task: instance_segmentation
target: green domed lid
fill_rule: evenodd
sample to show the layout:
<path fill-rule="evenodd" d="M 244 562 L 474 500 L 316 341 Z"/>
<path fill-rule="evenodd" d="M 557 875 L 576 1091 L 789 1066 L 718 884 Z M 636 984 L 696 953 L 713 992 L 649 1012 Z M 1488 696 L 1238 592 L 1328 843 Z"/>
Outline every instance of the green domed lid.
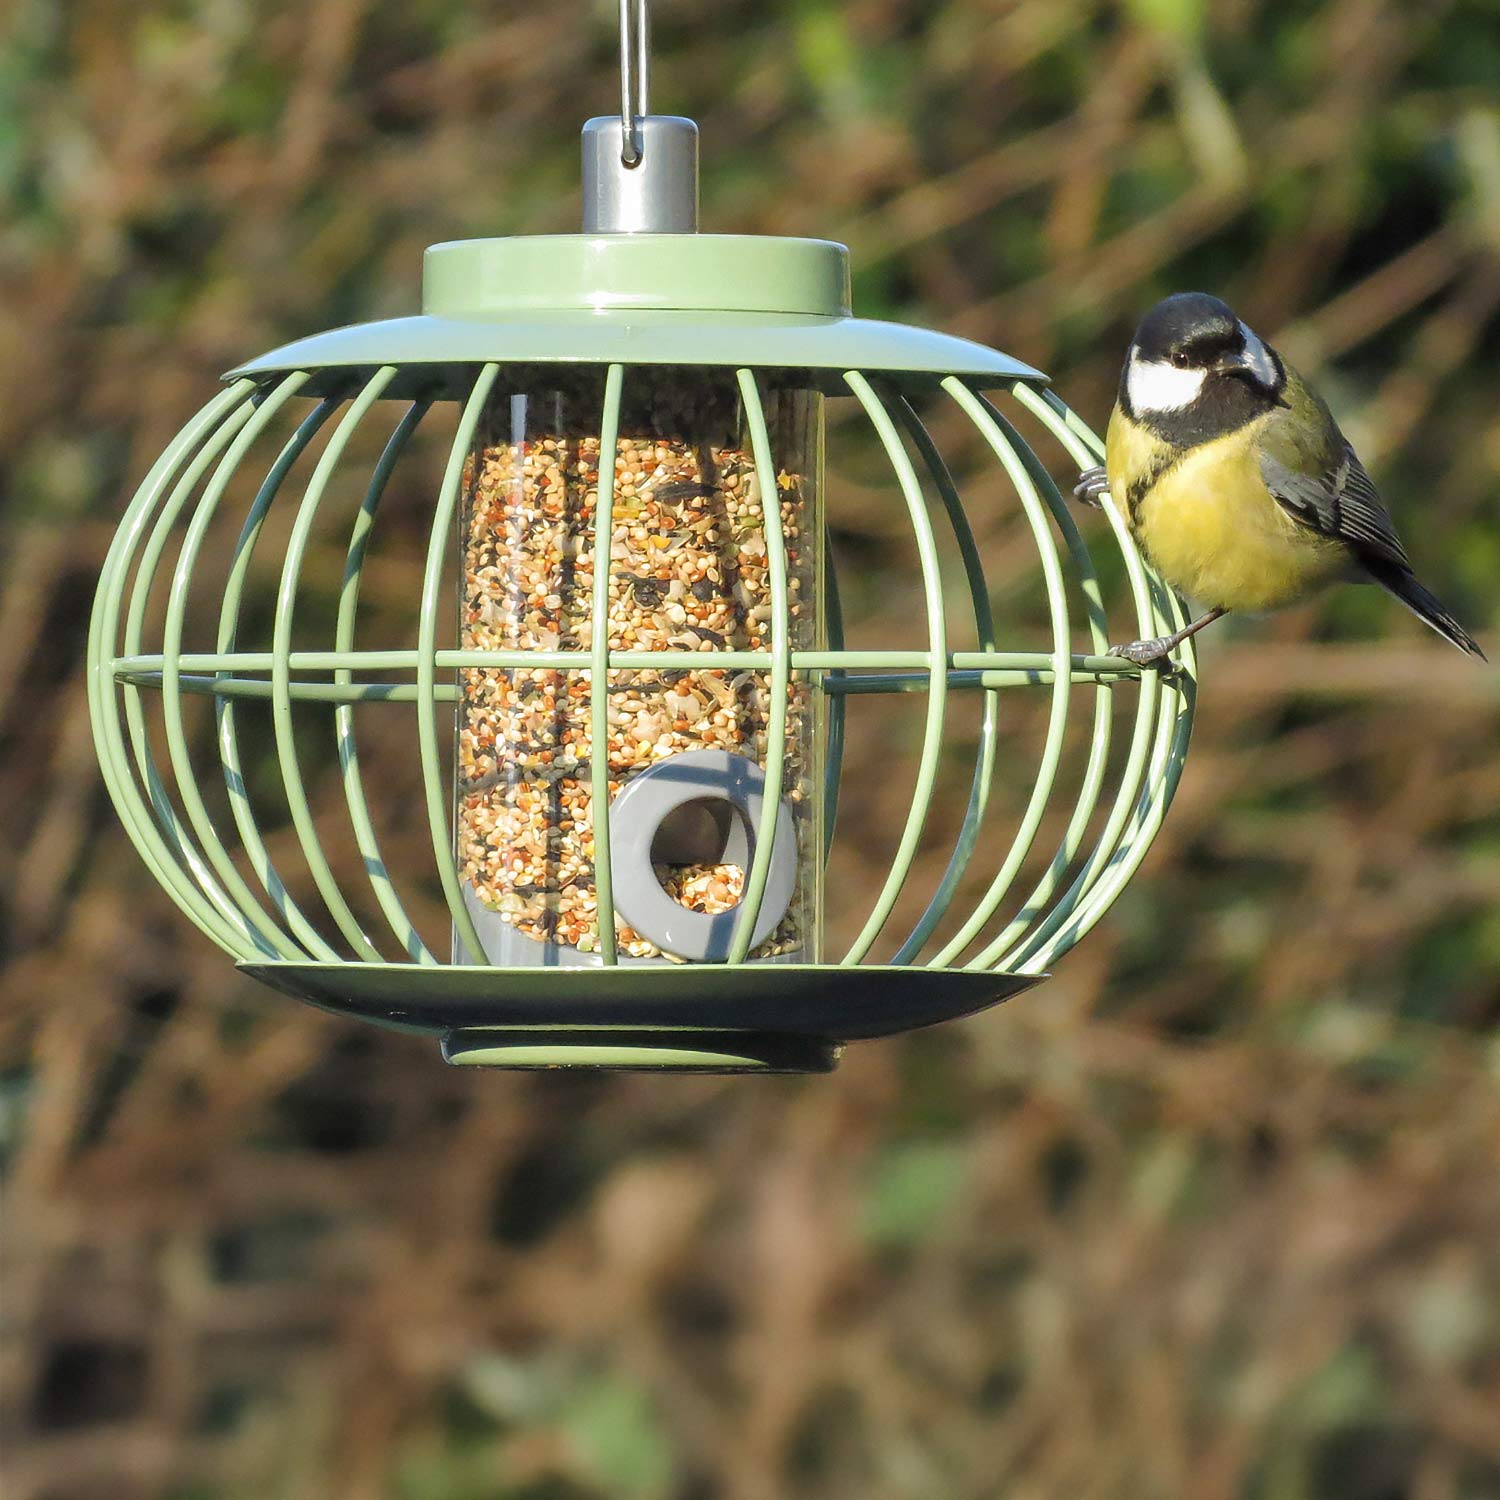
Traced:
<path fill-rule="evenodd" d="M 423 268 L 423 313 L 435 316 L 509 318 L 524 312 L 687 311 L 701 313 L 760 313 L 848 319 L 851 315 L 849 257 L 845 246 L 826 240 L 740 235 L 631 234 L 531 236 L 445 242 L 427 248 Z"/>
<path fill-rule="evenodd" d="M 830 241 L 756 236 L 681 234 L 586 234 L 458 241 L 431 246 L 425 254 L 422 315 L 342 328 L 291 343 L 231 371 L 228 379 L 297 370 L 360 371 L 393 363 L 404 370 L 386 392 L 393 396 L 443 380 L 443 369 L 496 361 L 511 364 L 587 363 L 658 364 L 795 369 L 831 373 L 828 388 L 844 389 L 834 378 L 848 369 L 929 379 L 956 374 L 988 383 L 1046 380 L 1039 371 L 983 345 L 907 325 L 859 319 L 851 316 L 847 249 Z M 313 377 L 308 393 L 332 383 Z"/>

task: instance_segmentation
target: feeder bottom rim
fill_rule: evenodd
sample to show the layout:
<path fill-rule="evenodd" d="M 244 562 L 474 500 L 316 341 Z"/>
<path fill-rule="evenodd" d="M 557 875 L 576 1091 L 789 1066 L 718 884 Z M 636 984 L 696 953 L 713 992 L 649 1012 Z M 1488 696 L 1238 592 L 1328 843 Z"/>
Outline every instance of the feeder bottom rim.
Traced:
<path fill-rule="evenodd" d="M 565 1027 L 539 1028 L 515 1027 L 454 1029 L 443 1035 L 443 1059 L 452 1065 L 523 1070 L 583 1068 L 616 1071 L 789 1074 L 831 1072 L 842 1048 L 831 1039 L 780 1033 L 681 1028 Z"/>

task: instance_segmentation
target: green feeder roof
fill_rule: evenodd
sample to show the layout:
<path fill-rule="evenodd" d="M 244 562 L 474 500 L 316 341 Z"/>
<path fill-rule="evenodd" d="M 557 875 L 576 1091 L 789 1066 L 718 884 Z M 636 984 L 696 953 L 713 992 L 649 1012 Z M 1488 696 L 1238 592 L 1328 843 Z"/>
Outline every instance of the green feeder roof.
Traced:
<path fill-rule="evenodd" d="M 849 370 L 930 379 L 955 374 L 987 385 L 1020 380 L 1045 384 L 1044 374 L 1009 356 L 967 340 L 907 325 L 856 318 L 851 313 L 848 250 L 832 241 L 755 236 L 687 234 L 584 234 L 457 241 L 434 245 L 425 252 L 422 315 L 344 327 L 293 342 L 238 367 L 225 378 L 257 377 L 297 370 L 314 372 L 307 393 L 321 393 L 320 371 L 357 372 L 393 364 L 403 372 L 386 394 L 397 396 L 433 379 L 434 370 L 492 362 L 511 364 L 655 364 L 798 369 L 843 394 L 842 373 Z"/>

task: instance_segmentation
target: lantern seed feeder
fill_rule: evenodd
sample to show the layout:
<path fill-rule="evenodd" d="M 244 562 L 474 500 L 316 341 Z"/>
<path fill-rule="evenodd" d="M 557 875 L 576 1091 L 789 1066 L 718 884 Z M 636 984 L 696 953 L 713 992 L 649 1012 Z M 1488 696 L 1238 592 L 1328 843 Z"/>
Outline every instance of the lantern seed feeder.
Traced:
<path fill-rule="evenodd" d="M 1081 469 L 1101 460 L 1100 443 L 1026 364 L 959 338 L 851 315 L 847 249 L 830 241 L 698 233 L 696 126 L 647 112 L 645 0 L 621 0 L 622 114 L 583 127 L 583 233 L 436 244 L 425 253 L 422 315 L 348 327 L 295 342 L 242 366 L 167 447 L 135 494 L 108 554 L 91 620 L 89 690 L 96 745 L 114 806 L 154 875 L 198 927 L 264 983 L 340 1014 L 437 1035 L 454 1064 L 826 1071 L 841 1044 L 966 1015 L 1024 990 L 1100 919 L 1142 860 L 1175 791 L 1192 723 L 1193 655 L 1170 677 L 1106 655 L 1110 634 L 1092 561 L 1058 488 L 997 401 L 1039 421 Z M 925 646 L 915 651 L 845 649 L 827 540 L 822 433 L 827 401 L 851 402 L 877 443 L 908 520 L 919 564 Z M 824 952 L 823 890 L 849 696 L 904 693 L 926 700 L 910 810 L 861 932 L 845 953 Z M 995 457 L 1027 521 L 1047 591 L 1050 640 L 1001 650 L 984 568 L 948 465 L 916 410 L 918 400 L 946 402 Z M 372 650 L 355 644 L 361 582 L 382 502 L 420 427 L 444 409 L 458 417 L 441 484 L 431 496 L 412 650 Z M 451 934 L 428 946 L 382 853 L 355 731 L 356 706 L 413 705 L 425 820 Z M 934 937 L 965 881 L 995 777 L 1002 700 L 1013 691 L 1046 692 L 1050 706 L 1039 764 L 1011 845 L 981 897 L 940 947 Z M 980 731 L 966 813 L 942 878 L 890 963 L 866 962 L 911 874 L 935 792 L 953 696 L 979 695 Z M 1088 762 L 1057 853 L 1009 922 L 997 922 L 1054 791 L 1066 726 L 1079 693 L 1092 697 Z M 204 536 L 257 444 L 286 434 L 245 510 L 225 580 L 203 583 Z M 308 555 L 330 546 L 345 562 L 329 650 L 293 648 Z M 1172 632 L 1184 619 L 1110 508 L 1141 638 Z M 244 750 L 249 716 L 267 716 L 290 826 L 268 839 Z M 225 818 L 211 811 L 184 717 L 192 696 L 212 701 Z M 335 753 L 343 797 L 315 806 L 308 787 L 307 714 Z M 960 589 L 979 649 L 949 644 L 942 530 L 963 562 Z M 373 428 L 383 439 L 351 518 L 328 499 Z M 286 534 L 275 593 L 254 587 L 257 544 L 274 512 Z M 1116 686 L 1136 691 L 1124 762 L 1105 801 Z M 213 650 L 185 650 L 187 612 L 209 597 L 218 617 Z M 326 840 L 335 815 L 359 859 L 337 876 Z M 322 909 L 310 916 L 280 872 L 295 857 Z M 1085 600 L 1086 652 L 1075 652 L 1068 579 Z M 147 638 L 153 588 L 166 597 L 159 640 Z M 297 497 L 287 480 L 308 450 L 318 453 Z M 240 645 L 269 616 L 269 650 Z M 457 618 L 449 573 L 459 554 Z"/>

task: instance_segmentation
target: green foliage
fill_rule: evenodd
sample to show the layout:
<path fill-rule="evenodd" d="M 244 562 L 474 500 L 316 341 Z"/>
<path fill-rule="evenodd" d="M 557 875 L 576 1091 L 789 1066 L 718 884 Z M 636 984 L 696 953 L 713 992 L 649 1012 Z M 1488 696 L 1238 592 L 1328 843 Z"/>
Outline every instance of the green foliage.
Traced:
<path fill-rule="evenodd" d="M 866 1188 L 860 1231 L 867 1243 L 878 1249 L 898 1249 L 918 1243 L 938 1230 L 961 1193 L 967 1172 L 966 1155 L 961 1142 L 946 1140 L 896 1142 L 874 1161 Z"/>
<path fill-rule="evenodd" d="M 634 1384 L 602 1375 L 589 1380 L 572 1393 L 561 1415 L 561 1426 L 580 1457 L 582 1467 L 606 1493 L 628 1500 L 656 1500 L 669 1494 L 674 1469 L 672 1449 L 648 1395 Z"/>
<path fill-rule="evenodd" d="M 1207 0 L 1129 0 L 1128 9 L 1140 23 L 1180 42 L 1195 42 L 1203 33 L 1207 19 Z"/>
<path fill-rule="evenodd" d="M 559 1500 L 594 1495 L 629 1500 L 658 1500 L 671 1494 L 676 1456 L 653 1399 L 637 1382 L 611 1371 L 571 1369 L 551 1360 L 526 1361 L 493 1355 L 474 1360 L 465 1371 L 461 1397 L 450 1405 L 443 1431 L 407 1446 L 396 1469 L 396 1500 L 447 1500 L 483 1496 L 491 1500 Z"/>

